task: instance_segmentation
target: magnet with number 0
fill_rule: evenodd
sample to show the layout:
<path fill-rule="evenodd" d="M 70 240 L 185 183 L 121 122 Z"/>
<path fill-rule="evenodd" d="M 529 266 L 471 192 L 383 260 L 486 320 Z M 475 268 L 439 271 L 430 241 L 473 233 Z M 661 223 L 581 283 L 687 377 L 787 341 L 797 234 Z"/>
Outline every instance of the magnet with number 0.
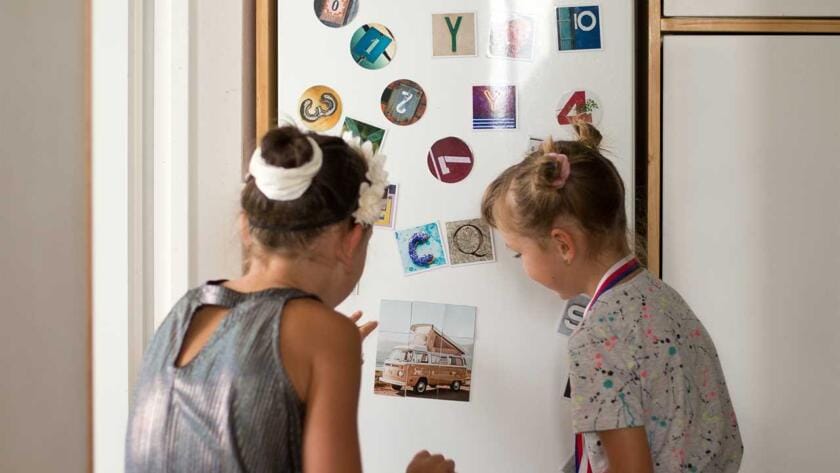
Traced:
<path fill-rule="evenodd" d="M 320 21 L 325 25 L 334 28 L 343 27 L 353 20 L 358 9 L 358 0 L 315 0 L 314 5 L 315 13 Z"/>

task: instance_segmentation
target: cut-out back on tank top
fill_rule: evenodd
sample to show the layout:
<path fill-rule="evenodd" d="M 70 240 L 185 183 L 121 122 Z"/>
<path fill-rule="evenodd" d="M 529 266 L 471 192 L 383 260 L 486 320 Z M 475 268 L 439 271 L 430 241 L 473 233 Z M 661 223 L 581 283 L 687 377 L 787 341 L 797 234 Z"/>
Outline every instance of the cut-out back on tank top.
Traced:
<path fill-rule="evenodd" d="M 218 280 L 191 290 L 178 302 L 158 329 L 146 350 L 130 413 L 126 443 L 126 473 L 226 472 L 302 472 L 301 456 L 303 420 L 305 409 L 284 368 L 279 351 L 280 322 L 286 301 L 302 298 L 318 298 L 298 290 L 277 288 L 251 293 L 241 293 L 225 287 Z M 181 367 L 175 365 L 192 317 L 199 308 L 211 305 L 229 309 L 198 353 Z"/>

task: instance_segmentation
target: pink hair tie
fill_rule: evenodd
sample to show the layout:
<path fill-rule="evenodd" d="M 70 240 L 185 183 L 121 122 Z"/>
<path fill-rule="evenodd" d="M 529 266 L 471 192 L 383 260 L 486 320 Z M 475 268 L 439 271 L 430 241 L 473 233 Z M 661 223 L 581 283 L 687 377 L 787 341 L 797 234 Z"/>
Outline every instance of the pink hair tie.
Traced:
<path fill-rule="evenodd" d="M 559 189 L 564 187 L 570 175 L 571 171 L 568 156 L 564 154 L 553 153 L 549 153 L 544 156 L 551 158 L 556 161 L 560 169 L 559 176 L 551 184 L 554 188 Z"/>

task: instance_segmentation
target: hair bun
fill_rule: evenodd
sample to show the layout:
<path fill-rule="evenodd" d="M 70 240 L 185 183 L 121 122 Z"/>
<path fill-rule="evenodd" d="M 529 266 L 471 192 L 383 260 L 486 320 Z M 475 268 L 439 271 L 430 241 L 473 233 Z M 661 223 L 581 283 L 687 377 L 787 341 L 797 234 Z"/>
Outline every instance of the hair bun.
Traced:
<path fill-rule="evenodd" d="M 598 150 L 602 141 L 602 135 L 595 126 L 588 122 L 581 120 L 576 120 L 574 123 L 574 129 L 578 136 L 578 141 L 585 146 L 594 150 Z"/>
<path fill-rule="evenodd" d="M 537 158 L 536 167 L 536 173 L 534 173 L 535 183 L 537 189 L 554 191 L 563 188 L 570 175 L 570 166 L 567 156 L 554 153 L 547 153 Z"/>
<path fill-rule="evenodd" d="M 262 157 L 269 164 L 289 169 L 300 167 L 310 161 L 313 155 L 313 150 L 304 133 L 294 126 L 285 126 L 268 131 L 263 138 L 261 144 Z"/>

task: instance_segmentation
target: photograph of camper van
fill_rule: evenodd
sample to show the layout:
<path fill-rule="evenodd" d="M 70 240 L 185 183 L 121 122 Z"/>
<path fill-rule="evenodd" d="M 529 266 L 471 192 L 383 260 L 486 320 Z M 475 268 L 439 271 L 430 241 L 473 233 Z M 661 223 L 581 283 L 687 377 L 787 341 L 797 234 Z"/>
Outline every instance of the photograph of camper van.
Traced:
<path fill-rule="evenodd" d="M 410 397 L 445 400 L 469 401 L 471 388 L 476 309 L 472 307 L 421 302 L 395 301 L 383 301 L 380 310 L 380 325 L 374 388 L 376 394 L 395 397 Z"/>

